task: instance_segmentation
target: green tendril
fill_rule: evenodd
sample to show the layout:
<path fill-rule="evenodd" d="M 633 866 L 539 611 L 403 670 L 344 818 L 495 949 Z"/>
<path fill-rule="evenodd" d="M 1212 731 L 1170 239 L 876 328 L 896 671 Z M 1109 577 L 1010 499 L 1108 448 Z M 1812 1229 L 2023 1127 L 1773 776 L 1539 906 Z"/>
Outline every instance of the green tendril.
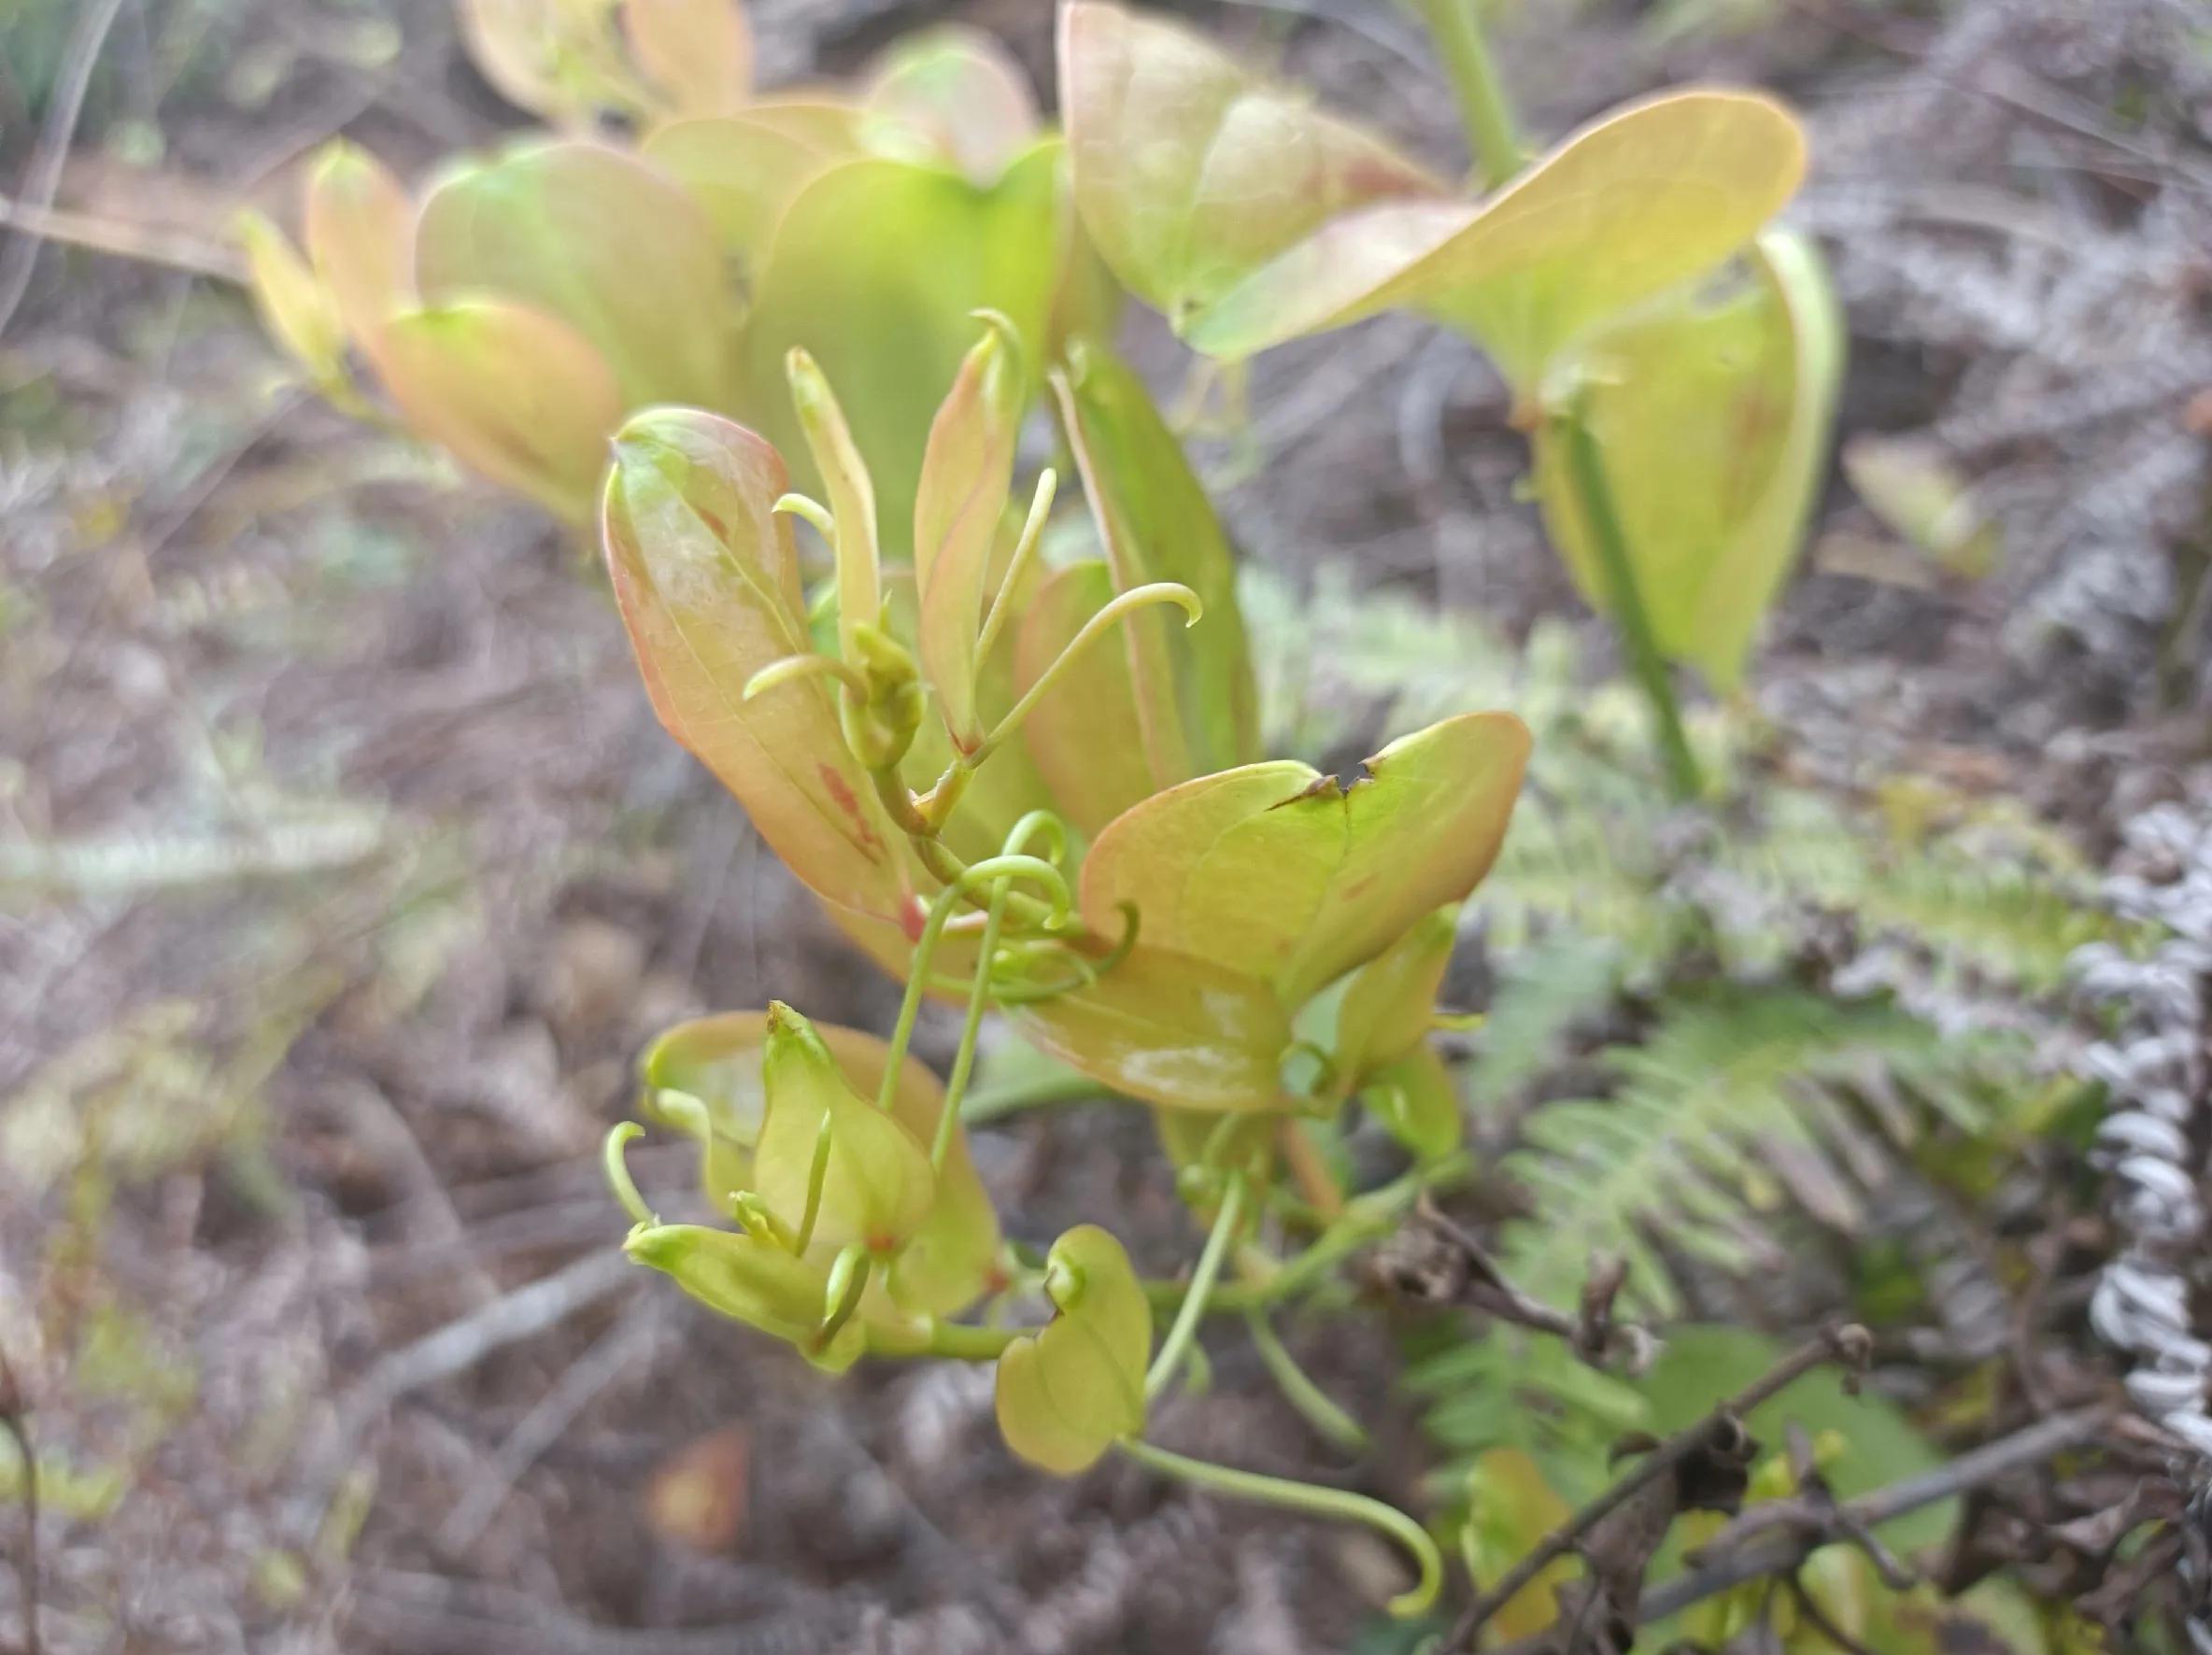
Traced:
<path fill-rule="evenodd" d="M 830 1118 L 826 1112 L 818 1128 L 810 1163 L 806 1193 L 801 1223 L 790 1249 L 795 1255 L 803 1256 L 811 1243 L 819 1217 L 832 1140 Z"/>
<path fill-rule="evenodd" d="M 959 1119 L 959 1108 L 971 1073 L 982 1017 L 989 998 L 991 972 L 1004 911 L 1009 881 L 1003 878 L 994 883 L 979 954 L 969 995 L 960 1039 L 947 1081 L 943 1105 L 933 1134 L 930 1155 L 932 1169 L 942 1173 Z M 1014 832 L 1020 835 L 1029 817 Z"/>
<path fill-rule="evenodd" d="M 1073 663 L 1125 617 L 1141 608 L 1170 602 L 1184 610 L 1186 627 L 1197 624 L 1204 610 L 1196 593 L 1184 585 L 1165 582 L 1145 584 L 1120 594 L 1099 608 L 1082 627 L 969 757 L 970 766 L 979 766 L 993 750 L 1019 728 L 1030 712 Z"/>
<path fill-rule="evenodd" d="M 658 1218 L 645 1201 L 628 1167 L 625 1152 L 629 1143 L 644 1135 L 644 1127 L 637 1123 L 625 1121 L 611 1128 L 604 1142 L 603 1158 L 605 1175 L 615 1196 L 637 1225 L 658 1224 Z"/>
<path fill-rule="evenodd" d="M 1283 1343 L 1264 1311 L 1255 1308 L 1246 1311 L 1246 1323 L 1256 1352 L 1283 1396 L 1325 1441 L 1349 1452 L 1363 1452 L 1370 1441 L 1365 1429 L 1309 1377 Z"/>
<path fill-rule="evenodd" d="M 834 517 L 827 506 L 806 495 L 797 492 L 788 492 L 776 499 L 772 507 L 773 512 L 800 517 L 816 530 L 828 543 L 834 546 L 836 532 Z"/>
<path fill-rule="evenodd" d="M 1012 610 L 1014 594 L 1040 543 L 1056 497 L 1058 474 L 1049 466 L 1041 472 L 1024 525 L 989 612 L 978 634 L 974 656 L 979 662 L 986 660 Z"/>
<path fill-rule="evenodd" d="M 748 702 L 774 687 L 810 676 L 826 675 L 834 676 L 846 690 L 864 700 L 870 692 L 866 677 L 858 669 L 840 658 L 816 653 L 804 653 L 782 658 L 761 668 L 747 680 L 741 692 L 741 700 Z"/>
<path fill-rule="evenodd" d="M 1246 1192 L 1245 1179 L 1240 1174 L 1228 1178 L 1219 1211 L 1194 1271 L 1189 1289 L 1146 1377 L 1144 1392 L 1147 1402 L 1156 1398 L 1172 1382 L 1202 1321 L 1234 1235 L 1242 1221 Z"/>

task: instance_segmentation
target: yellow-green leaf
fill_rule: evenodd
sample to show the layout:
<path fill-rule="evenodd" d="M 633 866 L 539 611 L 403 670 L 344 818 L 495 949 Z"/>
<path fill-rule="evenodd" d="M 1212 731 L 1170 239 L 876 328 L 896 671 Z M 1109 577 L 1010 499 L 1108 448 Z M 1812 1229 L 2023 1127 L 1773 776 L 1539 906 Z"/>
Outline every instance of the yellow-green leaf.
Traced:
<path fill-rule="evenodd" d="M 794 347 L 787 357 L 787 379 L 807 448 L 824 480 L 833 521 L 832 552 L 835 573 L 840 653 L 847 662 L 859 662 L 863 654 L 856 641 L 856 629 L 878 625 L 884 604 L 876 502 L 870 468 L 855 442 L 838 399 L 828 379 L 802 347 Z"/>
<path fill-rule="evenodd" d="M 906 560 L 924 449 L 936 410 L 973 338 L 972 312 L 985 308 L 1004 314 L 1023 340 L 1044 338 L 1061 247 L 1057 179 L 1060 148 L 1056 140 L 1030 149 L 987 191 L 939 168 L 871 158 L 833 165 L 812 178 L 787 205 L 759 278 L 746 332 L 748 372 L 763 431 L 792 453 L 799 429 L 783 385 L 785 357 L 793 346 L 807 349 L 837 389 L 873 476 L 885 556 L 891 561 Z"/>
<path fill-rule="evenodd" d="M 246 255 L 249 290 L 265 329 L 314 384 L 326 387 L 344 384 L 345 328 L 335 300 L 282 231 L 263 214 L 249 210 L 238 214 L 235 230 Z"/>
<path fill-rule="evenodd" d="M 369 153 L 341 139 L 323 148 L 311 171 L 307 184 L 305 230 L 307 253 L 354 340 L 374 358 L 383 324 L 414 303 L 414 206 L 397 178 Z"/>
<path fill-rule="evenodd" d="M 495 300 L 460 302 L 400 314 L 382 327 L 376 359 L 388 390 L 413 430 L 450 450 L 460 460 L 496 483 L 527 494 L 570 522 L 588 522 L 605 460 L 607 436 L 621 420 L 621 400 L 612 374 L 591 344 L 558 319 L 529 308 Z"/>
<path fill-rule="evenodd" d="M 1970 579 L 1983 578 L 1994 570 L 2002 548 L 1999 529 L 1977 499 L 1972 487 L 1937 446 L 1928 441 L 1866 434 L 1855 437 L 1844 446 L 1841 463 L 1854 491 L 1883 523 L 1936 559 L 1949 573 Z"/>
<path fill-rule="evenodd" d="M 613 369 L 629 408 L 664 402 L 722 409 L 731 400 L 735 307 L 716 233 L 702 209 L 677 184 L 646 163 L 610 147 L 578 140 L 521 144 L 489 162 L 462 167 L 433 189 L 423 205 L 417 233 L 417 279 L 428 303 L 491 295 L 524 303 L 560 318 L 594 344 Z"/>
<path fill-rule="evenodd" d="M 1073 1475 L 1090 1467 L 1116 1440 L 1141 1431 L 1145 1422 L 1144 1379 L 1152 1342 L 1149 1307 L 1124 1248 L 1108 1231 L 1085 1224 L 1062 1234 L 1047 1256 L 1046 1290 L 1056 1314 L 1036 1336 L 1014 1339 L 999 1360 L 996 1378 L 996 1413 L 1008 1447 L 1028 1462 L 1059 1475 Z"/>
<path fill-rule="evenodd" d="M 904 1315 L 950 1315 L 963 1308 L 984 1293 L 996 1273 L 1000 1237 L 996 1212 L 974 1167 L 964 1130 L 956 1127 L 928 1217 L 889 1267 L 886 1287 L 891 1304 Z M 666 1088 L 699 1099 L 721 1140 L 742 1162 L 743 1175 L 730 1188 L 750 1187 L 752 1146 L 759 1137 L 766 1101 L 761 1074 L 769 1014 L 761 1010 L 716 1014 L 672 1027 L 649 1047 L 640 1067 L 647 1094 Z M 889 1049 L 872 1034 L 817 1021 L 811 1026 L 854 1089 L 872 1099 L 880 1086 Z M 893 1095 L 892 1115 L 916 1140 L 931 1141 L 945 1101 L 943 1087 L 926 1065 L 910 1054 L 903 1060 Z M 872 1318 L 878 1307 L 872 1284 L 861 1311 Z"/>
<path fill-rule="evenodd" d="M 1465 1128 L 1458 1093 L 1441 1058 L 1429 1047 L 1417 1046 L 1367 1072 L 1362 1096 L 1369 1111 L 1399 1143 L 1424 1161 L 1437 1159 L 1460 1147 Z"/>
<path fill-rule="evenodd" d="M 1804 142 L 1798 124 L 1780 105 L 1756 94 L 1703 91 L 1664 96 L 1609 115 L 1578 133 L 1499 192 L 1478 204 L 1390 203 L 1341 216 L 1228 292 L 1187 331 L 1194 347 L 1238 360 L 1281 341 L 1354 321 L 1395 305 L 1416 305 L 1472 335 L 1491 352 L 1524 402 L 1536 396 L 1549 365 L 1593 329 L 1711 269 L 1745 244 L 1791 196 L 1803 174 Z"/>
<path fill-rule="evenodd" d="M 613 20 L 616 0 L 460 0 L 457 7 L 464 44 L 481 74 L 508 101 L 554 121 L 586 127 L 602 109 L 634 110 L 644 97 L 621 49 Z"/>
<path fill-rule="evenodd" d="M 815 1335 L 824 1321 L 827 1272 L 819 1263 L 794 1255 L 766 1240 L 747 1235 L 693 1224 L 657 1224 L 635 1229 L 624 1245 L 631 1259 L 667 1274 L 688 1294 L 715 1311 L 795 1345 L 813 1363 L 830 1371 L 843 1371 L 863 1351 L 865 1337 L 858 1321 L 848 1323 L 824 1349 L 815 1349 Z"/>
<path fill-rule="evenodd" d="M 1187 771 L 1156 775 L 1147 753 L 1127 644 L 1110 637 L 1080 655 L 1041 697 L 1023 725 L 1024 743 L 1062 815 L 1080 831 L 1090 836 L 1159 788 L 1187 778 Z M 1015 678 L 1025 693 L 1063 652 L 1081 628 L 1114 596 L 1113 580 L 1104 562 L 1085 559 L 1056 571 L 1044 581 L 1021 620 L 1015 654 Z"/>
<path fill-rule="evenodd" d="M 1099 835 L 1083 867 L 1082 907 L 1089 924 L 1109 931 L 1121 903 L 1137 904 L 1145 945 L 1188 955 L 1270 985 L 1285 1005 L 1296 1007 L 1343 972 L 1379 955 L 1432 910 L 1465 898 L 1490 869 L 1516 799 L 1530 741 L 1525 727 L 1509 713 L 1462 714 L 1400 739 L 1367 761 L 1367 773 L 1349 788 L 1300 763 L 1283 760 L 1248 766 L 1185 783 L 1130 810 Z"/>
<path fill-rule="evenodd" d="M 860 96 L 863 128 L 872 148 L 896 159 L 934 162 L 959 173 L 978 186 L 989 186 L 1039 134 L 1040 121 L 1034 95 L 1023 71 L 995 37 L 956 23 L 924 29 L 903 37 L 881 57 Z"/>
<path fill-rule="evenodd" d="M 812 1025 L 779 1001 L 769 1008 L 763 1046 L 762 1082 L 765 1099 L 763 1124 L 755 1157 L 755 1189 L 784 1225 L 796 1232 L 803 1223 L 818 1140 L 827 1132 L 828 1150 L 814 1239 L 830 1249 L 857 1244 L 878 1255 L 892 1255 L 921 1229 L 935 1201 L 935 1181 L 928 1150 L 903 1124 L 858 1094 Z"/>
<path fill-rule="evenodd" d="M 1170 1108 L 1214 1112 L 1274 1109 L 1283 1103 L 1279 1059 L 1292 1039 L 1288 1017 L 1265 983 L 1204 959 L 1147 945 L 1141 940 L 1131 955 L 1085 989 L 1016 1009 L 1015 1015 L 1031 1043 L 1119 1092 Z M 1108 923 L 1109 935 L 1119 923 L 1115 915 Z"/>
<path fill-rule="evenodd" d="M 1826 465 L 1832 412 L 1841 363 L 1843 330 L 1817 257 L 1801 238 L 1775 231 L 1755 243 L 1741 277 L 1722 277 L 1716 290 L 1692 292 L 1601 333 L 1580 355 L 1574 404 L 1596 443 L 1639 596 L 1662 653 L 1696 667 L 1719 689 L 1735 686 L 1762 618 L 1794 562 Z M 1561 426 L 1547 424 L 1535 434 L 1535 478 L 1548 530 L 1581 590 L 1601 610 L 1612 606 L 1565 450 L 1569 438 Z"/>
<path fill-rule="evenodd" d="M 621 21 L 636 64 L 680 115 L 711 115 L 730 112 L 744 105 L 752 86 L 754 55 L 753 37 L 744 8 L 733 0 L 623 0 Z"/>
<path fill-rule="evenodd" d="M 977 698 L 979 666 L 976 652 L 989 571 L 1007 502 L 1025 400 L 1020 344 L 993 319 L 967 356 L 931 426 L 915 504 L 915 561 L 920 593 L 919 644 L 921 658 L 954 741 L 963 751 L 973 751 L 984 736 Z"/>
<path fill-rule="evenodd" d="M 654 129 L 641 142 L 640 154 L 687 190 L 705 212 L 728 252 L 748 281 L 755 280 L 773 234 L 789 205 L 810 179 L 832 163 L 854 153 L 850 134 L 836 138 L 822 131 L 830 117 L 848 121 L 844 111 L 825 108 L 822 119 L 794 118 L 791 106 L 759 106 L 738 114 L 674 120 Z"/>
<path fill-rule="evenodd" d="M 1163 580 L 1190 587 L 1204 610 L 1194 626 L 1159 610 L 1131 617 L 1126 647 L 1141 676 L 1162 673 L 1161 705 L 1171 709 L 1182 738 L 1160 757 L 1169 781 L 1247 762 L 1258 755 L 1257 695 L 1237 593 L 1234 554 L 1204 488 L 1138 375 L 1110 351 L 1086 342 L 1071 350 L 1069 371 L 1056 382 L 1063 418 L 1118 591 Z"/>
<path fill-rule="evenodd" d="M 791 530 L 771 508 L 787 484 L 781 461 L 762 439 L 725 419 L 693 411 L 660 409 L 638 416 L 622 428 L 605 496 L 605 544 L 616 596 L 660 722 L 736 795 L 764 840 L 799 879 L 829 902 L 876 921 L 878 958 L 903 960 L 886 952 L 914 912 L 905 850 L 870 782 L 844 744 L 834 704 L 820 677 L 787 681 L 746 701 L 743 689 L 761 667 L 809 649 Z"/>
<path fill-rule="evenodd" d="M 1373 1066 L 1390 1063 L 1420 1046 L 1432 1026 L 1437 996 L 1455 942 L 1457 909 L 1442 907 L 1420 919 L 1387 950 L 1352 974 L 1337 1010 L 1332 1054 L 1343 1084 L 1355 1085 Z"/>
<path fill-rule="evenodd" d="M 1182 328 L 1269 261 L 1346 210 L 1382 197 L 1437 195 L 1442 186 L 1378 139 L 1315 108 L 1309 95 L 1273 85 L 1181 24 L 1094 0 L 1077 0 L 1060 11 L 1060 99 L 1080 211 L 1098 249 L 1123 285 Z"/>

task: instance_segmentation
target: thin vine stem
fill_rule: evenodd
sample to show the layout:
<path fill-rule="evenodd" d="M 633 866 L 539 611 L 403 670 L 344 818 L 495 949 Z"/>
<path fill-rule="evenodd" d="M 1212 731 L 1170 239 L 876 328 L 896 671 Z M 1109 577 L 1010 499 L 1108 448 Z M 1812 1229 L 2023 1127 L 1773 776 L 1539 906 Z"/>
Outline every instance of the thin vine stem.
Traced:
<path fill-rule="evenodd" d="M 1442 1582 L 1442 1560 L 1437 1545 L 1421 1524 L 1406 1513 L 1383 1502 L 1348 1491 L 1254 1473 L 1191 1458 L 1131 1436 L 1117 1444 L 1123 1452 L 1146 1468 L 1211 1492 L 1331 1519 L 1361 1523 L 1378 1530 L 1398 1542 L 1413 1558 L 1420 1575 L 1415 1586 L 1388 1604 L 1390 1614 L 1403 1619 L 1424 1613 L 1435 1603 Z"/>
<path fill-rule="evenodd" d="M 1524 162 L 1514 116 L 1479 14 L 1482 0 L 1414 0 L 1433 40 L 1453 90 L 1477 175 L 1485 190 L 1501 186 L 1520 171 Z"/>
<path fill-rule="evenodd" d="M 1325 1440 L 1350 1452 L 1363 1451 L 1370 1442 L 1366 1430 L 1305 1372 L 1281 1340 L 1264 1310 L 1256 1308 L 1246 1311 L 1247 1325 L 1256 1352 L 1285 1399 Z"/>
<path fill-rule="evenodd" d="M 1595 554 L 1612 614 L 1624 635 L 1633 669 L 1653 715 L 1672 789 L 1680 800 L 1694 799 L 1703 793 L 1703 780 L 1684 728 L 1666 661 L 1662 654 L 1630 560 L 1626 540 L 1606 479 L 1602 446 L 1589 424 L 1584 406 L 1580 403 L 1562 417 L 1570 483 Z"/>
<path fill-rule="evenodd" d="M 960 1117 L 960 1108 L 971 1073 L 983 1014 L 989 1001 L 990 979 L 1005 909 L 1009 881 L 1001 879 L 994 883 L 957 1052 L 951 1068 L 930 1149 L 931 1168 L 942 1172 Z"/>
<path fill-rule="evenodd" d="M 1162 1393 L 1174 1379 L 1203 1320 L 1233 1237 L 1242 1221 L 1246 1192 L 1245 1179 L 1239 1173 L 1227 1178 L 1221 1206 L 1192 1276 L 1189 1289 L 1145 1379 L 1145 1396 L 1148 1402 Z"/>

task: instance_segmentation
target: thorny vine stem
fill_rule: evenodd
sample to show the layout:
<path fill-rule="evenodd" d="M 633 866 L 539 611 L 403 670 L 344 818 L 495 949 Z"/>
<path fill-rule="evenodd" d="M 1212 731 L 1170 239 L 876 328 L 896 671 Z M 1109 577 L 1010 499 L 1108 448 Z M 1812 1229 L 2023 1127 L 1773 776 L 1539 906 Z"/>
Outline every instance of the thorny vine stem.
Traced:
<path fill-rule="evenodd" d="M 1570 1552 L 1590 1529 L 1642 1489 L 1677 1467 L 1709 1444 L 1717 1427 L 1749 1413 L 1809 1371 L 1835 1362 L 1861 1369 L 1871 1352 L 1871 1335 L 1855 1323 L 1827 1329 L 1780 1360 L 1765 1375 L 1660 1445 L 1619 1479 L 1549 1535 L 1490 1590 L 1481 1594 L 1453 1627 L 1439 1648 L 1439 1655 L 1471 1648 L 1476 1633 L 1556 1559 Z"/>

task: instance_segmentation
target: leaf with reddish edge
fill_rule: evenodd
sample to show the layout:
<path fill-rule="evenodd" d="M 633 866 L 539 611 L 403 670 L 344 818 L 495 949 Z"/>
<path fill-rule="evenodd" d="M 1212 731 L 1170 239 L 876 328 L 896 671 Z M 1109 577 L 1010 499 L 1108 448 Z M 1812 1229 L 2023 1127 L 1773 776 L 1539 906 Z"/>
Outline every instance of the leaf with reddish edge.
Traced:
<path fill-rule="evenodd" d="M 1379 198 L 1439 195 L 1444 186 L 1380 140 L 1313 107 L 1309 95 L 1263 80 L 1209 41 L 1183 25 L 1096 0 L 1079 0 L 1062 7 L 1059 23 L 1060 101 L 1080 210 L 1098 249 L 1123 285 L 1182 328 L 1273 258 L 1349 209 Z"/>
<path fill-rule="evenodd" d="M 764 441 L 731 421 L 696 411 L 658 408 L 633 417 L 620 431 L 605 498 L 604 540 L 616 596 L 656 711 L 669 732 L 693 752 L 740 800 L 767 844 L 818 897 L 872 923 L 876 937 L 904 932 L 915 914 L 906 846 L 844 742 L 830 694 L 820 678 L 791 679 L 746 701 L 743 689 L 761 667 L 810 650 L 790 527 L 770 508 L 787 488 L 783 463 Z"/>
<path fill-rule="evenodd" d="M 1060 813 L 1085 836 L 1092 835 L 1160 787 L 1186 778 L 1173 774 L 1156 780 L 1146 757 L 1127 650 L 1110 637 L 1094 644 L 1061 674 L 1029 712 L 1023 731 L 1026 745 Z M 1102 561 L 1084 560 L 1051 573 L 1022 616 L 1015 654 L 1015 679 L 1025 692 L 1062 653 L 1078 630 L 1113 597 L 1113 578 Z"/>
<path fill-rule="evenodd" d="M 1012 471 L 1026 401 L 1018 339 L 1010 336 L 999 318 L 988 318 L 984 336 L 969 352 L 930 429 L 915 505 L 915 549 L 916 580 L 920 590 L 918 652 L 951 736 L 960 751 L 972 753 L 985 735 L 979 714 L 977 642 L 984 615 L 985 587 L 1009 497 Z"/>
<path fill-rule="evenodd" d="M 1116 1091 L 1171 1108 L 1213 1112 L 1273 1110 L 1284 1104 L 1278 1064 L 1292 1037 L 1288 1015 L 1265 983 L 1200 958 L 1140 943 L 1128 956 L 1082 990 L 1012 1010 L 1030 1042 Z"/>
<path fill-rule="evenodd" d="M 1162 772 L 1202 773 L 1250 761 L 1259 755 L 1257 694 L 1236 587 L 1235 556 L 1205 490 L 1140 377 L 1111 350 L 1079 341 L 1070 350 L 1068 371 L 1055 382 L 1065 431 L 1077 461 L 1118 591 L 1162 580 L 1184 585 L 1198 595 L 1203 613 L 1193 625 L 1158 611 L 1130 619 L 1132 663 L 1164 675 L 1161 700 L 1171 707 L 1182 741 L 1166 750 Z"/>
<path fill-rule="evenodd" d="M 394 314 L 414 304 L 415 208 L 398 179 L 373 156 L 344 140 L 335 140 L 322 149 L 310 174 L 306 191 L 305 234 L 307 252 L 322 282 L 330 290 L 354 343 L 374 359 L 378 353 L 380 330 Z"/>
<path fill-rule="evenodd" d="M 1035 97 L 1024 72 L 994 36 L 956 23 L 925 28 L 901 38 L 878 60 L 860 96 L 863 129 L 872 148 L 899 159 L 930 161 L 957 172 L 978 186 L 989 186 L 1037 137 L 1042 127 Z"/>
<path fill-rule="evenodd" d="M 1382 953 L 1429 912 L 1468 896 L 1494 861 L 1516 799 L 1529 745 L 1527 728 L 1509 713 L 1455 716 L 1395 742 L 1372 757 L 1350 789 L 1299 763 L 1277 760 L 1204 777 L 1161 793 L 1130 810 L 1099 836 L 1083 866 L 1082 908 L 1087 923 L 1109 931 L 1123 902 L 1137 904 L 1144 945 L 1191 955 L 1270 985 L 1284 1004 L 1295 1008 L 1341 974 Z"/>
<path fill-rule="evenodd" d="M 646 77 L 680 114 L 724 114 L 744 106 L 750 94 L 754 69 L 754 42 L 745 11 L 735 0 L 623 0 L 621 21 L 634 59 Z"/>
<path fill-rule="evenodd" d="M 657 127 L 643 137 L 639 152 L 689 192 L 710 219 L 724 247 L 748 280 L 755 279 L 783 213 L 809 181 L 831 164 L 855 153 L 851 133 L 836 134 L 830 117 L 850 122 L 844 110 L 826 110 L 817 120 L 788 106 L 754 107 L 738 114 L 678 119 Z"/>
<path fill-rule="evenodd" d="M 496 301 L 474 301 L 401 313 L 380 328 L 376 360 L 387 389 L 413 430 L 447 449 L 463 463 L 496 483 L 524 493 L 570 522 L 588 522 L 606 454 L 605 442 L 621 419 L 622 401 L 608 367 L 590 344 L 557 319 L 529 308 Z"/>

